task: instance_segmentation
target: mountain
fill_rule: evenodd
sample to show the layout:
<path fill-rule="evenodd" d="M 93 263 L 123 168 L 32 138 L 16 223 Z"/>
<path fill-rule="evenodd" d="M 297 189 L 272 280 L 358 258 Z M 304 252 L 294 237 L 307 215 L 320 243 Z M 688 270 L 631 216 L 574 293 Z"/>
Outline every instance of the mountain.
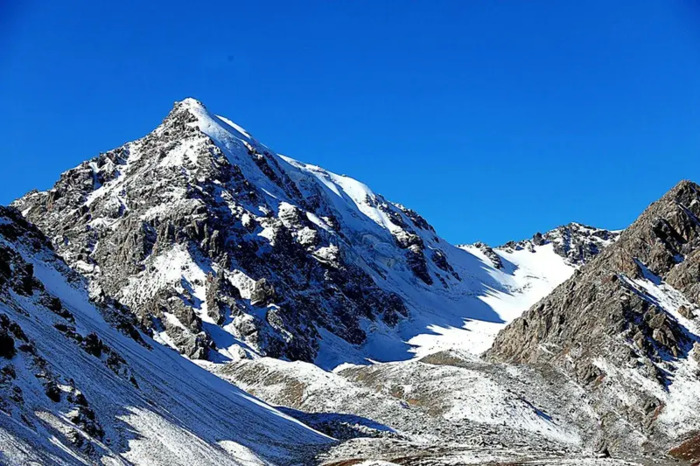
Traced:
<path fill-rule="evenodd" d="M 159 126 L 145 137 L 100 155 L 62 174 L 52 190 L 29 193 L 2 211 L 0 262 L 1 349 L 12 368 L 2 370 L 3 410 L 12 414 L 0 426 L 7 462 L 113 458 L 115 462 L 167 463 L 168 459 L 219 464 L 355 464 L 380 460 L 395 464 L 663 464 L 700 457 L 699 393 L 700 203 L 697 185 L 684 181 L 646 211 L 623 233 L 573 223 L 499 246 L 448 244 L 417 212 L 391 202 L 354 179 L 274 153 L 233 122 L 212 113 L 192 98 L 177 103 Z"/>
<path fill-rule="evenodd" d="M 458 248 L 441 239 L 430 225 L 414 211 L 391 202 L 358 181 L 274 153 L 230 120 L 213 114 L 192 98 L 176 104 L 160 126 L 143 138 L 103 154 L 63 174 L 52 190 L 30 193 L 13 204 L 51 239 L 60 255 L 89 280 L 93 299 L 113 299 L 137 317 L 135 323 L 190 358 L 221 362 L 263 356 L 313 362 L 327 369 L 348 362 L 403 360 L 455 346 L 477 354 L 488 348 L 497 331 L 568 277 L 582 263 L 614 239 L 615 233 L 572 224 L 524 243 L 513 243 L 493 251 L 483 245 Z"/>
<path fill-rule="evenodd" d="M 17 210 L 0 207 L 0 464 L 92 464 L 133 465 L 209 464 L 214 465 L 287 464 L 302 461 L 332 444 L 332 440 L 257 400 L 139 332 L 121 314 L 122 310 L 109 301 L 91 302 L 85 281 L 58 257 L 42 233 L 25 221 Z"/>
<path fill-rule="evenodd" d="M 681 459 L 691 459 L 692 448 L 698 456 L 700 422 L 697 416 L 700 402 L 700 244 L 700 186 L 684 180 L 650 207 L 611 245 L 500 333 L 486 356 L 492 361 L 557 367 L 590 391 L 596 412 L 603 414 L 601 427 L 607 435 L 606 448 L 613 452 L 636 450 L 654 454 L 660 447 L 672 451 Z M 678 449 L 682 440 L 690 441 Z"/>
<path fill-rule="evenodd" d="M 625 232 L 601 232 L 575 223 L 525 240 L 494 248 L 481 244 L 460 246 L 494 265 L 490 271 L 508 272 L 515 262 L 527 285 L 547 288 L 545 278 L 557 275 L 553 268 L 558 263 L 568 278 L 498 333 L 492 344 L 485 338 L 486 354 L 476 355 L 444 344 L 411 361 L 366 365 L 344 365 L 329 373 L 302 363 L 288 363 L 264 358 L 233 362 L 218 367 L 215 373 L 267 401 L 302 412 L 307 423 L 332 435 L 350 438 L 323 455 L 332 462 L 378 459 L 399 464 L 592 464 L 659 465 L 700 461 L 698 409 L 700 405 L 700 312 L 698 305 L 700 222 L 700 186 L 684 181 L 644 212 Z M 493 299 L 503 311 L 503 295 L 494 294 Z M 514 292 L 510 296 L 516 300 L 528 295 Z"/>

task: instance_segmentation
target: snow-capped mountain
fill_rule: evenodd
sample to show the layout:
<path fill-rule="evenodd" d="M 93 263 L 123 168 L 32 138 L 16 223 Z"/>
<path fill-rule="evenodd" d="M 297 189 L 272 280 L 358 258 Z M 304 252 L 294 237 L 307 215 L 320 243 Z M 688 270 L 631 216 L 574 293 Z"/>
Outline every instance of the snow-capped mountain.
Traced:
<path fill-rule="evenodd" d="M 15 210 L 0 207 L 0 464 L 36 464 L 187 465 L 191 464 L 236 465 L 289 464 L 310 457 L 316 449 L 327 447 L 332 440 L 257 400 L 139 332 L 118 316 L 119 309 L 90 302 L 85 282 L 57 256 L 44 236 Z"/>
<path fill-rule="evenodd" d="M 699 290 L 700 202 L 697 185 L 684 181 L 621 233 L 573 223 L 502 246 L 448 244 L 418 213 L 389 201 L 360 182 L 275 153 L 230 120 L 213 114 L 193 98 L 178 102 L 154 132 L 66 171 L 50 191 L 29 193 L 13 204 L 36 228 L 7 208 L 0 214 L 0 325 L 0 348 L 8 362 L 0 386 L 6 419 L 0 421 L 0 441 L 9 463 L 113 460 L 113 464 L 140 463 L 292 464 L 299 463 L 355 464 L 380 459 L 395 464 L 476 464 L 502 462 L 533 464 L 664 464 L 666 453 L 683 460 L 699 459 L 696 415 L 700 402 L 698 310 Z M 244 394 L 229 382 L 280 408 L 276 410 Z M 615 455 L 620 461 L 592 458 Z"/>
<path fill-rule="evenodd" d="M 60 254 L 91 282 L 93 296 L 108 296 L 130 309 L 157 340 L 172 346 L 189 357 L 221 362 L 262 355 L 314 362 L 329 369 L 345 362 L 400 360 L 455 346 L 477 353 L 487 349 L 498 330 L 567 278 L 579 264 L 615 237 L 613 233 L 573 225 L 525 243 L 496 249 L 495 255 L 483 247 L 455 247 L 440 238 L 420 215 L 375 193 L 360 182 L 274 153 L 230 120 L 210 113 L 200 102 L 190 99 L 178 102 L 162 124 L 146 137 L 101 155 L 63 174 L 52 190 L 28 194 L 14 204 L 51 239 Z"/>

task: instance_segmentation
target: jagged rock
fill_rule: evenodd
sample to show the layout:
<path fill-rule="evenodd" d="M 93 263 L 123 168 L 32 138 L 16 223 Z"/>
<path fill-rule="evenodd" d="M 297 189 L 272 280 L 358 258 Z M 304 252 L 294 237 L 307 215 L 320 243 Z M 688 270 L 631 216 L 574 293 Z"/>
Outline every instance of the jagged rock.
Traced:
<path fill-rule="evenodd" d="M 475 242 L 474 246 L 481 250 L 484 254 L 492 263 L 495 268 L 499 269 L 503 269 L 503 264 L 501 259 L 499 255 L 490 247 L 484 243 L 480 242 Z"/>
<path fill-rule="evenodd" d="M 534 235 L 533 236 L 532 241 L 536 246 L 540 246 L 546 243 L 546 240 L 544 236 L 539 232 L 538 232 Z"/>
<path fill-rule="evenodd" d="M 193 359 L 205 359 L 208 353 L 209 342 L 206 334 L 202 332 L 195 334 L 176 326 L 167 327 L 167 333 L 173 340 L 176 346 L 184 355 Z"/>
<path fill-rule="evenodd" d="M 15 345 L 14 340 L 8 333 L 6 329 L 0 329 L 0 357 L 4 358 L 9 359 L 13 358 L 16 353 Z"/>
<path fill-rule="evenodd" d="M 273 301 L 275 297 L 275 291 L 273 286 L 268 282 L 266 278 L 262 278 L 254 283 L 251 292 L 251 304 L 255 306 L 260 306 L 265 305 Z"/>
<path fill-rule="evenodd" d="M 680 315 L 688 319 L 693 319 L 696 317 L 695 316 L 691 310 L 686 306 L 684 305 L 680 305 L 677 311 Z"/>
<path fill-rule="evenodd" d="M 207 315 L 218 325 L 222 325 L 228 315 L 233 316 L 238 315 L 242 312 L 238 306 L 236 300 L 241 298 L 240 293 L 222 274 L 216 275 L 208 274 L 207 279 L 206 295 Z"/>

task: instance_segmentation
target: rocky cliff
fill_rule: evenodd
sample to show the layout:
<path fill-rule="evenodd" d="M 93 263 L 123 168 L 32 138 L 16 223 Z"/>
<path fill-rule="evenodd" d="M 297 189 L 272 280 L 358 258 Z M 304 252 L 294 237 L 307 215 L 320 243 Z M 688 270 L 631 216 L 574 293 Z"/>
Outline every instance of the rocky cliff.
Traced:
<path fill-rule="evenodd" d="M 700 267 L 700 186 L 684 180 L 650 207 L 622 234 L 617 242 L 605 250 L 499 334 L 487 356 L 492 360 L 535 365 L 552 365 L 569 374 L 594 394 L 598 411 L 605 414 L 601 425 L 607 436 L 606 447 L 612 450 L 657 448 L 649 437 L 669 447 L 700 427 L 694 412 L 700 405 L 700 369 L 700 314 L 698 310 Z"/>

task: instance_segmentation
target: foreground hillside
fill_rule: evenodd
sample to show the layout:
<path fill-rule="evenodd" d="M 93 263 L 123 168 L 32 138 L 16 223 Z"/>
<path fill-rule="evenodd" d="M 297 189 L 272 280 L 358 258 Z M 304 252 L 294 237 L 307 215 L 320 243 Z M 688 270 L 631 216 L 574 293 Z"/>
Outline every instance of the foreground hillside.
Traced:
<path fill-rule="evenodd" d="M 0 464 L 120 464 L 167 465 L 209 464 L 214 465 L 285 464 L 302 459 L 331 440 L 244 393 L 140 333 L 108 301 L 99 306 L 89 301 L 84 281 L 58 258 L 42 234 L 26 223 L 15 210 L 0 208 Z"/>

